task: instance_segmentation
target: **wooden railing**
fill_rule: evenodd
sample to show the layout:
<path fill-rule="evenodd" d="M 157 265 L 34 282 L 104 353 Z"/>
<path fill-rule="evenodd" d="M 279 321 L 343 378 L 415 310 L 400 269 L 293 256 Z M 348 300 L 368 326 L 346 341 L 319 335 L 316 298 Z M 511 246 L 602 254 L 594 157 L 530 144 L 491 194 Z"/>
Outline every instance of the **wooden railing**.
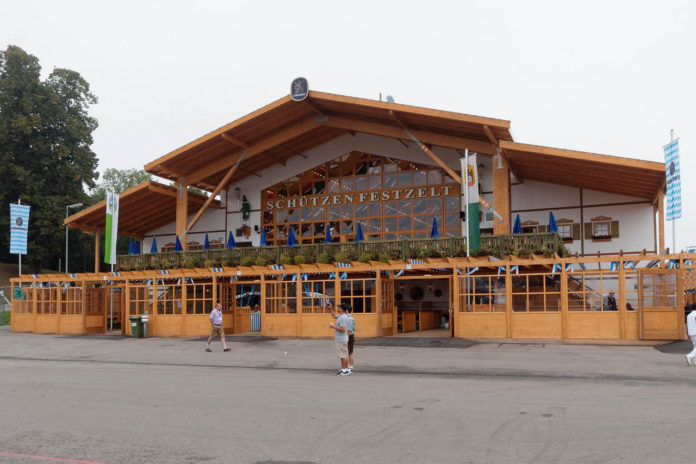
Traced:
<path fill-rule="evenodd" d="M 119 270 L 165 269 L 185 267 L 206 267 L 281 264 L 301 255 L 305 263 L 332 261 L 340 259 L 351 260 L 368 259 L 397 259 L 466 256 L 466 240 L 464 236 L 432 239 L 415 239 L 357 242 L 340 242 L 321 244 L 303 244 L 290 248 L 285 246 L 247 247 L 229 249 L 216 249 L 176 252 L 170 251 L 151 254 L 131 255 L 119 255 L 117 265 Z M 558 252 L 562 249 L 563 243 L 558 234 L 541 233 L 531 234 L 481 236 L 482 250 L 489 252 L 493 250 L 504 250 L 508 255 L 518 248 L 533 252 L 540 250 L 554 252 Z"/>

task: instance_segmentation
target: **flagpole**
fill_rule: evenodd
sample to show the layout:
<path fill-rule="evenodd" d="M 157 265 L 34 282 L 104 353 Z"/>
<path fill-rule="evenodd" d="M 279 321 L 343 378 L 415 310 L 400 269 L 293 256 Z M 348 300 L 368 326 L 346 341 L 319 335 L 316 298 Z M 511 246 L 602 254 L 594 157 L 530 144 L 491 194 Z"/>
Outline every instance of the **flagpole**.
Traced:
<path fill-rule="evenodd" d="M 110 332 L 114 331 L 113 330 L 113 294 L 114 290 L 113 285 L 113 281 L 111 286 L 110 293 Z M 111 273 L 113 277 L 114 268 L 114 264 L 111 264 Z M 125 323 L 122 320 L 121 324 Z"/>
<path fill-rule="evenodd" d="M 677 253 L 676 248 L 676 236 L 675 219 L 673 215 L 672 220 L 672 228 L 673 242 L 672 253 Z M 674 140 L 674 129 L 670 129 L 670 142 L 671 144 Z"/>
<path fill-rule="evenodd" d="M 466 234 L 466 243 L 467 257 L 471 256 L 470 255 L 470 245 L 469 228 L 470 224 L 469 209 L 469 200 L 468 177 L 468 149 L 465 149 L 465 168 L 462 174 L 463 183 L 463 187 L 465 190 L 465 200 Z"/>
<path fill-rule="evenodd" d="M 20 278 L 22 274 L 22 257 L 21 259 L 22 254 L 20 253 L 18 254 L 19 268 L 19 274 Z M 18 205 L 21 205 L 21 199 L 18 199 Z M 28 238 L 27 236 L 27 240 L 28 242 Z"/>

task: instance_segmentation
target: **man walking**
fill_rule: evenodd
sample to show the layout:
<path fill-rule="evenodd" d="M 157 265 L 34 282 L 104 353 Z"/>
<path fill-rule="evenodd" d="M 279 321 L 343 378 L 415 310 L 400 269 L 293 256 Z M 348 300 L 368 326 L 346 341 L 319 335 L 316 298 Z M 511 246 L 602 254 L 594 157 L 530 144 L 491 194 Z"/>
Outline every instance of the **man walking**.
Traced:
<path fill-rule="evenodd" d="M 210 316 L 211 330 L 209 338 L 208 337 L 206 352 L 212 352 L 210 345 L 213 338 L 216 334 L 220 335 L 223 346 L 223 351 L 227 352 L 231 350 L 226 344 L 224 331 L 222 325 L 222 319 L 221 304 L 217 303 L 213 310 L 211 311 Z"/>
<path fill-rule="evenodd" d="M 336 317 L 336 323 L 329 323 L 329 327 L 335 330 L 335 343 L 338 356 L 340 359 L 341 369 L 336 374 L 344 376 L 350 375 L 351 372 L 348 368 L 348 341 L 349 337 L 347 331 L 348 320 L 345 313 L 344 305 L 340 304 L 338 307 L 338 314 Z"/>
<path fill-rule="evenodd" d="M 696 365 L 696 310 L 692 310 L 687 316 L 687 333 L 691 340 L 694 348 L 690 353 L 686 355 L 686 361 L 688 365 L 692 366 Z"/>
<path fill-rule="evenodd" d="M 354 347 L 355 337 L 356 323 L 352 313 L 352 306 L 348 305 L 345 305 L 347 319 L 348 319 L 347 331 L 349 335 L 348 344 L 348 368 L 352 374 L 353 371 L 354 361 Z"/>

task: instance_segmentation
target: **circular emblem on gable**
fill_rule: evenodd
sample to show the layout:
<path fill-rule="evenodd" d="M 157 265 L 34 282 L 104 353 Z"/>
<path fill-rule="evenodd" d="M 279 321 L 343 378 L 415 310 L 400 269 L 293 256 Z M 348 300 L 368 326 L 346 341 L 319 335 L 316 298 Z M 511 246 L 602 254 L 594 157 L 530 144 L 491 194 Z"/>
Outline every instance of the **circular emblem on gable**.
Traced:
<path fill-rule="evenodd" d="M 669 169 L 670 175 L 674 175 L 674 174 L 676 170 L 675 163 L 673 162 L 671 162 L 669 166 Z"/>
<path fill-rule="evenodd" d="M 309 92 L 307 79 L 303 77 L 298 77 L 292 81 L 291 86 L 290 92 L 291 98 L 295 101 L 301 101 L 307 98 Z"/>
<path fill-rule="evenodd" d="M 21 217 L 17 217 L 15 222 L 17 227 L 22 227 L 23 223 L 23 219 Z"/>

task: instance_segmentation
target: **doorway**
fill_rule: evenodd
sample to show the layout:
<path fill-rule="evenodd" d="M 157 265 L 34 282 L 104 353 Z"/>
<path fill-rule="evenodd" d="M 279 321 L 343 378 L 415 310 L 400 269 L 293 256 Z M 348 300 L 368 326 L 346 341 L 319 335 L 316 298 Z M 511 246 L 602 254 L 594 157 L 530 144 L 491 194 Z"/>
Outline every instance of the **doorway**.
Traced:
<path fill-rule="evenodd" d="M 439 277 L 411 277 L 397 278 L 394 282 L 394 309 L 395 325 L 394 335 L 399 336 L 424 337 L 452 337 L 452 318 L 451 277 L 447 276 Z"/>

